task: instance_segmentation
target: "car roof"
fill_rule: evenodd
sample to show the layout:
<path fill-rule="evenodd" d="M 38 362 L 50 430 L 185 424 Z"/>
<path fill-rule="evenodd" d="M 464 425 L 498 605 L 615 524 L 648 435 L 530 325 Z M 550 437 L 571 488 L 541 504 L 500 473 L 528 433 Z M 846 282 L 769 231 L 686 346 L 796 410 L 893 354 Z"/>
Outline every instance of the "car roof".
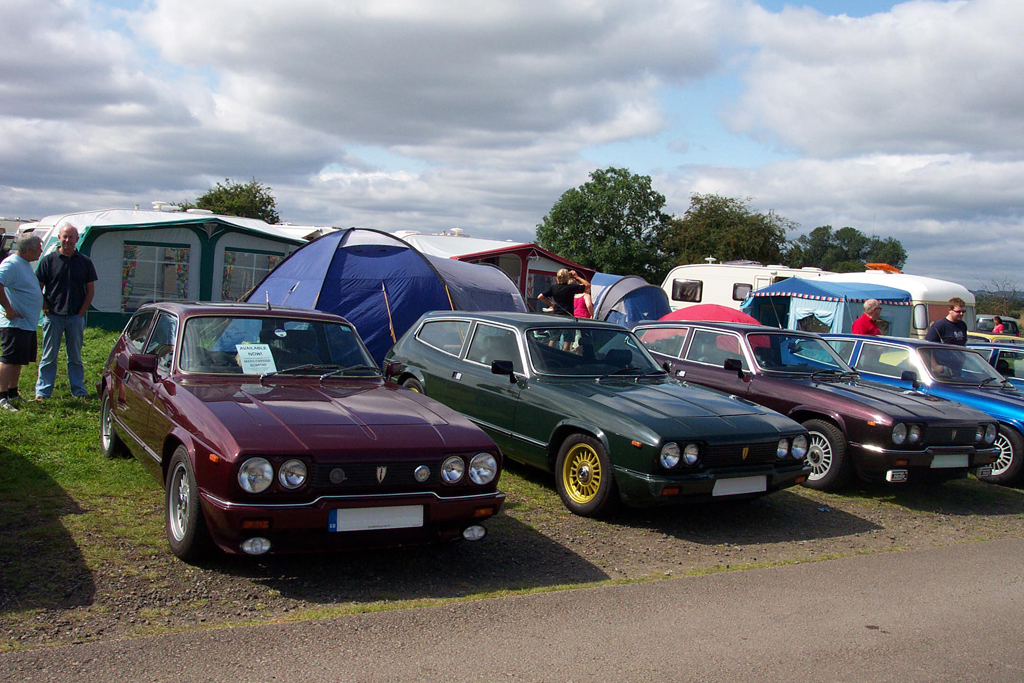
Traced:
<path fill-rule="evenodd" d="M 627 329 L 619 324 L 592 319 L 531 313 L 503 312 L 451 311 L 434 311 L 424 314 L 423 319 L 428 320 L 438 318 L 455 318 L 508 324 L 523 329 L 541 326 L 547 327 L 560 325 L 583 326 L 623 330 Z"/>
<path fill-rule="evenodd" d="M 146 304 L 139 308 L 137 312 L 148 310 L 163 310 L 181 317 L 186 317 L 202 315 L 264 316 L 288 316 L 336 322 L 349 322 L 340 316 L 326 312 L 299 308 L 240 302 L 202 302 L 164 301 Z"/>
<path fill-rule="evenodd" d="M 966 347 L 941 343 L 920 339 L 916 339 L 879 335 L 858 335 L 847 333 L 827 333 L 820 335 L 826 339 L 843 339 L 851 341 L 878 341 L 911 347 L 918 348 L 932 348 L 936 347 L 955 350 L 958 349 L 968 349 L 971 347 Z"/>
<path fill-rule="evenodd" d="M 820 336 L 815 333 L 807 331 L 785 329 L 768 326 L 734 322 L 710 321 L 684 320 L 674 320 L 642 321 L 631 326 L 635 329 L 639 327 L 664 327 L 695 326 L 746 333 L 783 333 L 802 336 L 815 337 Z"/>

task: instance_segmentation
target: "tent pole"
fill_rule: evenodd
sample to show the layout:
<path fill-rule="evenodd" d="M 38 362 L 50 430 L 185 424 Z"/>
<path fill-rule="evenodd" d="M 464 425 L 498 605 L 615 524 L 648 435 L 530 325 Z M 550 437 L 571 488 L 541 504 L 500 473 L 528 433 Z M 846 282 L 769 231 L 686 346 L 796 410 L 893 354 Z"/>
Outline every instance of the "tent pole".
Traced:
<path fill-rule="evenodd" d="M 389 320 L 389 331 L 393 341 L 393 343 L 397 343 L 390 306 L 388 295 L 386 289 L 385 283 L 382 280 L 382 290 L 384 297 Z"/>

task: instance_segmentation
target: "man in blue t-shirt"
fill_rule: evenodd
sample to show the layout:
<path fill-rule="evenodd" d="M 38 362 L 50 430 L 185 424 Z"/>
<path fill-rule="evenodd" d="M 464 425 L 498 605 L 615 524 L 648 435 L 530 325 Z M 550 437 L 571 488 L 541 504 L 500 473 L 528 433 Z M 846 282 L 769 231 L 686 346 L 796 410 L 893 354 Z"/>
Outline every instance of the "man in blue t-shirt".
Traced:
<path fill-rule="evenodd" d="M 17 412 L 16 405 L 20 400 L 18 388 L 22 367 L 36 360 L 37 337 L 36 330 L 42 303 L 42 294 L 30 263 L 39 258 L 43 246 L 37 236 L 27 235 L 17 239 L 15 253 L 11 254 L 0 263 L 0 410 Z"/>
<path fill-rule="evenodd" d="M 966 308 L 965 301 L 957 296 L 949 300 L 949 311 L 946 317 L 933 323 L 926 334 L 925 339 L 929 341 L 963 346 L 967 345 L 967 325 L 962 321 Z"/>

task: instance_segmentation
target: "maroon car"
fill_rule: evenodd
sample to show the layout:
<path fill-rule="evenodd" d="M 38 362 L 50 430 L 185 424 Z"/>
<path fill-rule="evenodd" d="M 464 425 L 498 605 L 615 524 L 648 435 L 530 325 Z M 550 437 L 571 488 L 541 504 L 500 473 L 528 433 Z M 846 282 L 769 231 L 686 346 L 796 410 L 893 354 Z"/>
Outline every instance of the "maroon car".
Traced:
<path fill-rule="evenodd" d="M 505 498 L 497 489 L 502 455 L 489 437 L 459 414 L 426 396 L 386 383 L 351 324 L 338 316 L 310 311 L 245 304 L 158 303 L 142 307 L 134 314 L 111 352 L 97 389 L 102 399 L 101 446 L 108 457 L 127 450 L 165 484 L 167 537 L 172 551 L 184 560 L 198 560 L 215 545 L 225 552 L 249 554 L 411 544 L 484 537 L 483 521 L 498 512 Z"/>
<path fill-rule="evenodd" d="M 666 362 L 676 374 L 687 381 L 746 398 L 801 422 L 810 432 L 810 444 L 807 457 L 813 471 L 804 486 L 829 490 L 839 489 L 856 477 L 871 481 L 901 482 L 926 480 L 941 481 L 963 477 L 971 470 L 984 475 L 999 453 L 992 445 L 997 428 L 994 419 L 979 411 L 951 401 L 864 381 L 815 333 L 739 324 L 681 321 L 640 322 L 634 328 L 637 335 L 659 361 Z"/>

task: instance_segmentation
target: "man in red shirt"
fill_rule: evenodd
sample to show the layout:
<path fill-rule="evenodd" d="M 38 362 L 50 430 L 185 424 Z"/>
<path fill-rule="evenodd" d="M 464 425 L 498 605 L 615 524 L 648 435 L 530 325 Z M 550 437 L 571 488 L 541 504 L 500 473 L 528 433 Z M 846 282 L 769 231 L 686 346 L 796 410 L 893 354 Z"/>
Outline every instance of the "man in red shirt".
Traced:
<path fill-rule="evenodd" d="M 864 304 L 864 314 L 854 321 L 851 330 L 853 334 L 866 335 L 881 335 L 881 331 L 877 325 L 877 322 L 880 318 L 882 307 L 881 303 L 875 299 L 868 299 Z"/>

